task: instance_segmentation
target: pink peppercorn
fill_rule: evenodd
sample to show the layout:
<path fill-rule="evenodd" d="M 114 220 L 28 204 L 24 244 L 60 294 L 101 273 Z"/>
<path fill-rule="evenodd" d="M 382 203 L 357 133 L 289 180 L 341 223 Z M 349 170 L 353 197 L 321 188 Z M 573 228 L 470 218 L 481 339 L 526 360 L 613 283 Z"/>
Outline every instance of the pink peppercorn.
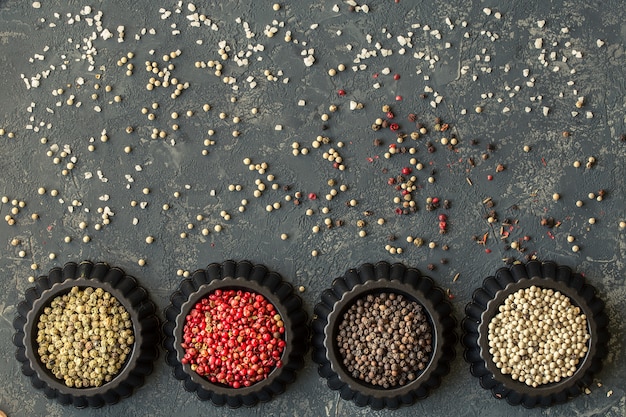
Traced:
<path fill-rule="evenodd" d="M 233 388 L 248 387 L 266 378 L 274 368 L 282 366 L 281 356 L 285 346 L 283 336 L 285 329 L 282 319 L 273 306 L 262 295 L 242 290 L 224 290 L 218 289 L 196 303 L 187 316 L 183 330 L 183 342 L 181 346 L 185 351 L 181 363 L 190 365 L 192 370 L 214 383 L 224 384 Z"/>

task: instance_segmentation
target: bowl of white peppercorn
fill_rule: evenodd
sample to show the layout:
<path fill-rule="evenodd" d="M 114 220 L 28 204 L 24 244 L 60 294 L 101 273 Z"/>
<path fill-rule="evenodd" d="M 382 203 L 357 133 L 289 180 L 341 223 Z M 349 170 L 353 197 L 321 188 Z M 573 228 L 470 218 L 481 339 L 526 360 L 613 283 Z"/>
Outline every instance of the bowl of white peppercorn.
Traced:
<path fill-rule="evenodd" d="M 421 275 L 417 269 L 407 267 L 399 263 L 380 262 L 375 265 L 365 263 L 357 269 L 350 269 L 341 277 L 334 280 L 331 288 L 323 291 L 320 302 L 314 307 L 315 317 L 313 321 L 313 359 L 318 365 L 318 373 L 327 380 L 329 388 L 339 391 L 342 399 L 351 400 L 358 406 L 368 406 L 374 409 L 394 409 L 412 404 L 427 397 L 431 390 L 439 386 L 443 377 L 449 372 L 449 365 L 455 356 L 456 335 L 454 330 L 456 325 L 451 306 L 444 292 L 429 278 Z"/>
<path fill-rule="evenodd" d="M 518 263 L 498 270 L 495 275 L 485 279 L 482 286 L 473 293 L 472 301 L 466 307 L 466 316 L 462 324 L 464 331 L 462 341 L 465 348 L 465 358 L 471 365 L 471 373 L 478 378 L 482 387 L 491 390 L 495 398 L 504 398 L 510 405 L 521 405 L 527 408 L 546 407 L 563 403 L 578 395 L 592 383 L 594 375 L 602 369 L 602 361 L 608 352 L 608 317 L 604 311 L 604 303 L 598 298 L 594 287 L 585 283 L 583 276 L 553 262 L 532 261 L 525 264 Z"/>
<path fill-rule="evenodd" d="M 17 347 L 16 358 L 22 365 L 22 372 L 30 378 L 33 386 L 42 390 L 47 398 L 54 398 L 64 405 L 71 404 L 78 408 L 91 407 L 95 408 L 116 403 L 132 394 L 152 371 L 154 361 L 158 356 L 158 345 L 160 340 L 159 323 L 154 305 L 150 300 L 147 292 L 134 278 L 124 274 L 123 270 L 103 264 L 86 261 L 79 264 L 68 262 L 63 268 L 53 267 L 46 276 L 39 277 L 25 293 L 25 300 L 17 305 L 18 314 L 13 323 L 15 331 L 13 342 Z"/>

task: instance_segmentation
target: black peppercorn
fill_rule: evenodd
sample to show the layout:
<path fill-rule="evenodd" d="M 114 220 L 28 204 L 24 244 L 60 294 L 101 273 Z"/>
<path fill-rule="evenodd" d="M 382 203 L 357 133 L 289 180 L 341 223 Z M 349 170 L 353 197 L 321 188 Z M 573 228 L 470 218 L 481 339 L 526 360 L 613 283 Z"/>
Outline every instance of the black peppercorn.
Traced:
<path fill-rule="evenodd" d="M 356 301 L 343 316 L 336 339 L 343 364 L 352 376 L 374 386 L 385 388 L 405 385 L 416 378 L 420 371 L 426 368 L 432 351 L 432 329 L 423 311 L 423 307 L 417 302 L 406 300 L 403 295 L 392 293 L 381 293 L 377 295 L 370 294 Z"/>

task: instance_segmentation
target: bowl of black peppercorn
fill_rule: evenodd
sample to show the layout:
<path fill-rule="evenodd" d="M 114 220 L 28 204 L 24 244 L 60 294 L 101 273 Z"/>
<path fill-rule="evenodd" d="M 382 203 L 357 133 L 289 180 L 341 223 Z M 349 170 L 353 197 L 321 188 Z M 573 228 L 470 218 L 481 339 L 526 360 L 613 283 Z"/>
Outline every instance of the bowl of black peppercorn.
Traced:
<path fill-rule="evenodd" d="M 602 368 L 602 361 L 608 353 L 608 317 L 604 310 L 604 303 L 596 294 L 595 288 L 586 282 L 581 273 L 574 273 L 569 267 L 550 262 L 531 261 L 525 264 L 519 263 L 498 269 L 494 275 L 486 278 L 482 286 L 474 291 L 471 302 L 465 307 L 466 316 L 462 323 L 464 334 L 462 338 L 465 360 L 469 362 L 471 374 L 478 378 L 481 386 L 490 391 L 495 398 L 504 399 L 511 405 L 520 405 L 526 408 L 545 407 L 563 403 L 581 394 L 593 381 L 595 376 Z"/>
<path fill-rule="evenodd" d="M 431 391 L 440 385 L 442 379 L 449 371 L 449 364 L 454 358 L 457 338 L 454 330 L 456 325 L 451 308 L 444 291 L 435 285 L 432 279 L 421 275 L 419 270 L 397 263 L 380 262 L 375 265 L 367 263 L 355 269 L 350 269 L 341 277 L 334 280 L 332 286 L 322 292 L 321 300 L 315 307 L 315 317 L 313 321 L 313 359 L 318 365 L 318 373 L 327 380 L 328 387 L 338 391 L 343 399 L 352 401 L 359 406 L 368 406 L 374 409 L 393 409 L 412 404 L 427 397 Z"/>
<path fill-rule="evenodd" d="M 20 363 L 22 372 L 28 377 L 35 388 L 42 390 L 45 396 L 56 400 L 64 405 L 72 405 L 78 408 L 96 408 L 116 403 L 129 396 L 145 382 L 145 378 L 152 372 L 154 360 L 159 356 L 158 345 L 160 340 L 159 325 L 155 306 L 150 299 L 147 291 L 139 285 L 136 279 L 126 274 L 119 268 L 110 266 L 103 262 L 95 263 L 84 261 L 79 264 L 70 261 L 62 267 L 54 267 L 45 275 L 37 279 L 34 286 L 26 290 L 24 300 L 17 305 L 18 314 L 13 323 L 15 330 L 13 341 L 17 348 L 15 356 Z"/>

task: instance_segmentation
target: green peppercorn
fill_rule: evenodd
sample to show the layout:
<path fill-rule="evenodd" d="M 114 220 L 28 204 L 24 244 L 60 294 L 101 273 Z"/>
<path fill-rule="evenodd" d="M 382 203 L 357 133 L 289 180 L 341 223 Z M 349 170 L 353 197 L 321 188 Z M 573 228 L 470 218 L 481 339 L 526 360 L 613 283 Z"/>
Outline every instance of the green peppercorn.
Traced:
<path fill-rule="evenodd" d="M 78 287 L 74 287 L 66 294 L 55 298 L 43 311 L 37 324 L 37 351 L 41 361 L 55 376 L 69 387 L 83 388 L 100 386 L 109 381 L 119 372 L 131 350 L 134 339 L 130 315 L 117 300 L 101 288 L 86 288 L 82 290 Z"/>

